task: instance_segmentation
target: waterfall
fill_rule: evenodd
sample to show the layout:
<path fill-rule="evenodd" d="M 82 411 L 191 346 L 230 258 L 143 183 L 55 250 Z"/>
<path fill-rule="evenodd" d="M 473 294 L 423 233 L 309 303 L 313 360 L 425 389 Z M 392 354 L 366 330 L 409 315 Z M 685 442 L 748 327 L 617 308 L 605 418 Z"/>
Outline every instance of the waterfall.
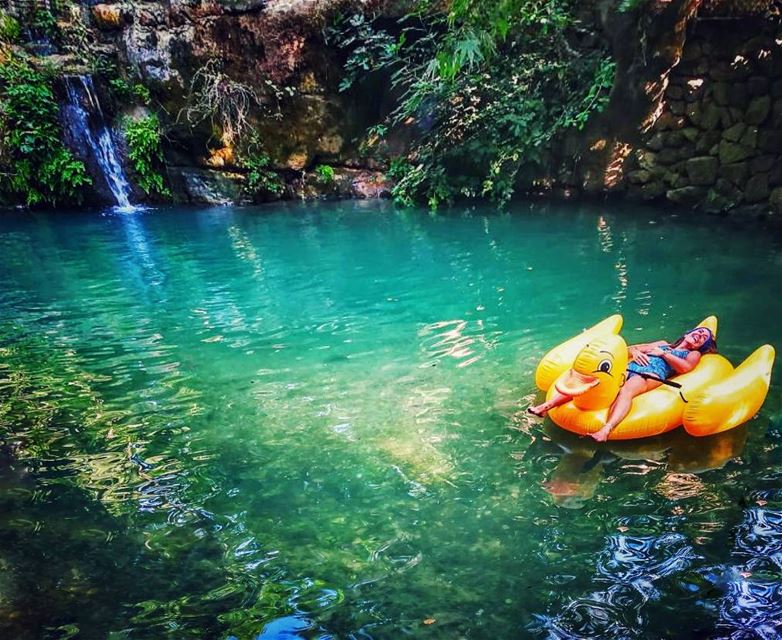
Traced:
<path fill-rule="evenodd" d="M 64 107 L 65 117 L 73 141 L 83 154 L 93 160 L 98 172 L 107 185 L 117 205 L 122 209 L 133 209 L 130 200 L 131 187 L 126 178 L 94 88 L 91 76 L 65 76 L 65 84 L 67 92 L 67 103 Z"/>

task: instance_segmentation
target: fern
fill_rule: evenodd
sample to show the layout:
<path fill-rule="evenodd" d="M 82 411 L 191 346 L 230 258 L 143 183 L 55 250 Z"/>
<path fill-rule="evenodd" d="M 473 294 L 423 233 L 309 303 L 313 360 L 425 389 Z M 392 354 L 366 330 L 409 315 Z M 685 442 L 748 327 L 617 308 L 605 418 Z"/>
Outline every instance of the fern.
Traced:
<path fill-rule="evenodd" d="M 153 114 L 137 120 L 126 118 L 123 123 L 123 127 L 128 149 L 128 157 L 134 169 L 138 186 L 148 195 L 156 194 L 160 196 L 168 197 L 171 195 L 164 183 L 164 179 L 160 170 L 164 163 L 159 122 L 157 115 Z"/>
<path fill-rule="evenodd" d="M 51 77 L 33 68 L 24 56 L 11 54 L 0 65 L 0 193 L 7 201 L 16 202 L 22 200 L 30 206 L 42 204 L 80 204 L 83 199 L 83 187 L 92 183 L 83 164 L 61 143 L 61 130 L 58 117 L 59 107 L 51 85 Z"/>
<path fill-rule="evenodd" d="M 514 193 L 520 169 L 542 164 L 544 152 L 558 134 L 569 128 L 583 128 L 591 116 L 604 108 L 613 83 L 614 64 L 605 52 L 577 48 L 576 0 L 504 0 L 498 3 L 479 0 L 452 0 L 443 14 L 441 3 L 419 0 L 395 27 L 399 37 L 363 16 L 349 18 L 333 29 L 330 37 L 348 50 L 344 89 L 377 70 L 386 70 L 399 101 L 381 126 L 389 129 L 404 127 L 406 137 L 414 133 L 409 163 L 397 179 L 394 195 L 402 202 L 424 201 L 433 206 L 461 197 L 488 197 L 503 203 Z"/>

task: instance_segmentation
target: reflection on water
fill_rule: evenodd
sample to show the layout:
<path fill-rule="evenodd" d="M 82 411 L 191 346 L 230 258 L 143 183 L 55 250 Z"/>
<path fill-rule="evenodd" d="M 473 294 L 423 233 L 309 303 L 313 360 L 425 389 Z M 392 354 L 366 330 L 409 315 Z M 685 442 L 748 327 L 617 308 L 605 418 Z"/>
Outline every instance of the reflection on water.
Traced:
<path fill-rule="evenodd" d="M 741 457 L 748 435 L 747 426 L 707 438 L 693 439 L 680 429 L 649 440 L 598 444 L 548 425 L 545 435 L 558 450 L 559 462 L 542 486 L 558 506 L 580 510 L 594 497 L 601 481 L 611 480 L 610 469 L 626 459 L 653 469 L 668 469 L 655 490 L 671 502 L 693 499 L 705 500 L 709 487 L 698 475 L 724 466 L 728 461 Z M 538 615 L 530 628 L 549 638 L 635 638 L 647 625 L 643 612 L 646 601 L 660 599 L 660 590 L 655 584 L 662 578 L 684 573 L 702 558 L 685 534 L 668 532 L 653 536 L 609 535 L 595 565 L 595 583 L 609 584 L 605 591 L 591 592 L 570 602 L 555 616 Z M 752 507 L 744 512 L 745 520 L 736 528 L 734 557 L 746 556 L 742 567 L 718 568 L 719 574 L 705 574 L 726 593 L 719 603 L 720 619 L 717 629 L 730 629 L 725 636 L 734 639 L 755 637 L 776 638 L 781 628 L 779 598 L 781 582 L 751 582 L 747 580 L 757 570 L 778 574 L 782 566 L 782 513 Z M 644 529 L 649 525 L 629 517 L 616 526 L 622 532 L 631 531 L 639 525 Z"/>
<path fill-rule="evenodd" d="M 683 637 L 681 620 L 692 621 L 693 637 L 770 638 L 779 633 L 781 438 L 778 364 L 768 401 L 758 417 L 743 428 L 699 441 L 678 431 L 650 440 L 597 445 L 529 418 L 523 410 L 538 397 L 531 375 L 542 353 L 586 325 L 617 311 L 626 315 L 626 332 L 641 340 L 675 335 L 708 312 L 720 315 L 722 350 L 735 361 L 763 342 L 781 345 L 779 287 L 782 283 L 779 240 L 761 230 L 651 212 L 523 207 L 509 214 L 483 210 L 435 215 L 370 202 L 241 208 L 147 210 L 136 214 L 4 215 L 0 220 L 0 634 L 15 638 L 340 638 Z M 680 264 L 696 232 L 704 255 Z"/>
<path fill-rule="evenodd" d="M 592 497 L 605 474 L 604 466 L 621 466 L 626 473 L 640 473 L 644 475 L 651 470 L 666 469 L 665 475 L 654 489 L 671 501 L 698 496 L 708 489 L 696 474 L 721 468 L 730 460 L 741 457 L 747 438 L 749 428 L 745 425 L 726 432 L 703 438 L 691 438 L 681 428 L 656 437 L 634 441 L 619 441 L 599 444 L 588 438 L 583 438 L 558 428 L 547 421 L 545 435 L 559 451 L 559 462 L 549 477 L 542 485 L 560 507 L 581 508 L 586 500 Z"/>

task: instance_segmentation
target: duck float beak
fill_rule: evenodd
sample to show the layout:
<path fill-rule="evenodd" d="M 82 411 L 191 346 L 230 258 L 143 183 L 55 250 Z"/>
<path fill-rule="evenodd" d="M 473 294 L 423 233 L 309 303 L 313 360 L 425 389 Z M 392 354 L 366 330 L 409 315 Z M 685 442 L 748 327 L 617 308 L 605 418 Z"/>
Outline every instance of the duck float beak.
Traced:
<path fill-rule="evenodd" d="M 576 397 L 585 393 L 599 384 L 599 379 L 593 376 L 580 373 L 571 368 L 567 375 L 556 382 L 556 389 L 561 393 L 572 397 Z"/>

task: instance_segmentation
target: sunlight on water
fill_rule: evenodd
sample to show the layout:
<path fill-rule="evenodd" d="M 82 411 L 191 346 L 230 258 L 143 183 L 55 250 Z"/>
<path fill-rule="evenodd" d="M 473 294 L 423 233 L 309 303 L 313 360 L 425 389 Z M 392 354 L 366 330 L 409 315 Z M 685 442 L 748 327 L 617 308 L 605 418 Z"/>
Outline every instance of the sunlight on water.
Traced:
<path fill-rule="evenodd" d="M 0 220 L 0 627 L 7 637 L 216 638 L 688 638 L 775 638 L 782 632 L 779 602 L 782 571 L 782 408 L 779 363 L 775 367 L 770 396 L 760 414 L 745 427 L 699 441 L 678 430 L 659 438 L 597 446 L 525 414 L 538 395 L 531 376 L 542 353 L 589 325 L 617 311 L 625 316 L 624 335 L 632 342 L 674 337 L 710 313 L 720 316 L 720 350 L 736 365 L 762 342 L 781 346 L 782 243 L 775 229 L 753 222 L 594 206 L 518 206 L 512 211 L 399 211 L 384 203 L 319 203 L 248 208 L 166 209 L 108 213 L 4 214 Z"/>

